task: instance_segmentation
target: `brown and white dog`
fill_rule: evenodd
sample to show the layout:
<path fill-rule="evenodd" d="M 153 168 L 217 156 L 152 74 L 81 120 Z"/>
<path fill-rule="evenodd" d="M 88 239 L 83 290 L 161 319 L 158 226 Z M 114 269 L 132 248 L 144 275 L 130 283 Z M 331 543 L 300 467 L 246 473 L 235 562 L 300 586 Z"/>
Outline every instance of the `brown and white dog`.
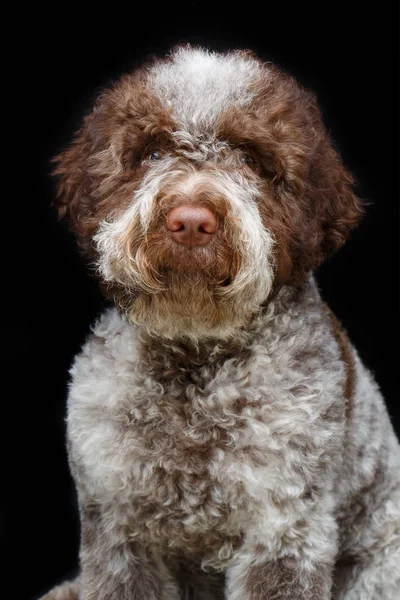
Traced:
<path fill-rule="evenodd" d="M 219 54 L 185 46 L 125 77 L 102 94 L 69 148 L 56 158 L 59 181 L 58 209 L 68 220 L 87 259 L 96 266 L 104 291 L 116 304 L 99 319 L 72 368 L 67 418 L 70 465 L 77 486 L 81 519 L 80 579 L 55 588 L 44 598 L 55 600 L 179 600 L 195 589 L 196 599 L 259 600 L 398 600 L 400 596 L 400 449 L 378 387 L 320 296 L 311 273 L 326 256 L 340 247 L 363 213 L 351 180 L 329 139 L 313 95 L 300 88 L 292 78 L 246 51 Z"/>

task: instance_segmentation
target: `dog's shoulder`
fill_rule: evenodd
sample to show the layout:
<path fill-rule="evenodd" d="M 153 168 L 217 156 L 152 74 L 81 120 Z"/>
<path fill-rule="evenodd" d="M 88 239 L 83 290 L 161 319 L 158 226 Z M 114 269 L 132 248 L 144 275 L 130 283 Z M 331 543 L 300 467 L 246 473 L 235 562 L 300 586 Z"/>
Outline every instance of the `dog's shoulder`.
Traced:
<path fill-rule="evenodd" d="M 95 323 L 82 348 L 75 358 L 70 372 L 71 380 L 71 388 L 78 386 L 82 383 L 87 388 L 93 384 L 97 390 L 99 385 L 104 384 L 104 380 L 111 381 L 135 370 L 135 365 L 139 358 L 138 353 L 138 339 L 139 333 L 136 327 L 127 323 L 125 319 L 116 308 L 108 308 Z"/>

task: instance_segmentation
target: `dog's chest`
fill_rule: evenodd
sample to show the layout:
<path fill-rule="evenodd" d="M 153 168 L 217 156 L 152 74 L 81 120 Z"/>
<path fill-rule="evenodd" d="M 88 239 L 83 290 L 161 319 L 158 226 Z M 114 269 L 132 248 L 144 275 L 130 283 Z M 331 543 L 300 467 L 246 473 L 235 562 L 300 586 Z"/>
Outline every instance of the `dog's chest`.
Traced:
<path fill-rule="evenodd" d="M 143 348 L 134 330 L 125 327 L 111 312 L 109 318 L 90 340 L 75 364 L 69 400 L 68 433 L 71 449 L 71 462 L 80 466 L 75 474 L 90 495 L 110 508 L 110 514 L 118 516 L 119 525 L 126 526 L 130 538 L 166 548 L 209 557 L 210 564 L 221 565 L 240 542 L 244 525 L 260 517 L 274 522 L 275 503 L 281 507 L 295 496 L 305 493 L 305 472 L 314 473 L 318 461 L 318 445 L 337 438 L 334 421 L 321 421 L 317 417 L 328 410 L 342 385 L 343 372 L 333 349 L 321 335 L 315 338 L 313 352 L 308 341 L 298 337 L 289 319 L 281 319 L 283 331 L 268 330 L 262 343 L 238 344 L 231 349 L 205 348 L 203 356 L 191 356 L 177 348 Z M 330 365 L 330 378 L 324 385 L 321 362 Z M 307 448 L 307 465 L 303 457 Z"/>
<path fill-rule="evenodd" d="M 240 543 L 241 534 L 240 524 L 250 508 L 248 499 L 243 495 L 243 483 L 238 476 L 227 475 L 240 453 L 241 439 L 248 427 L 249 411 L 257 412 L 258 404 L 244 396 L 243 382 L 236 376 L 224 377 L 222 367 L 219 373 L 221 387 L 212 391 L 207 389 L 210 378 L 209 368 L 186 369 L 182 367 L 157 383 L 153 378 L 141 383 L 141 395 L 134 394 L 126 419 L 123 445 L 132 451 L 131 457 L 125 456 L 122 461 L 132 464 L 130 488 L 132 520 L 135 524 L 134 535 L 145 541 L 173 549 L 181 549 L 190 554 L 218 553 L 227 558 L 233 548 Z M 243 417 L 243 406 L 247 407 L 247 418 Z M 248 460 L 250 448 L 247 444 L 246 452 Z"/>

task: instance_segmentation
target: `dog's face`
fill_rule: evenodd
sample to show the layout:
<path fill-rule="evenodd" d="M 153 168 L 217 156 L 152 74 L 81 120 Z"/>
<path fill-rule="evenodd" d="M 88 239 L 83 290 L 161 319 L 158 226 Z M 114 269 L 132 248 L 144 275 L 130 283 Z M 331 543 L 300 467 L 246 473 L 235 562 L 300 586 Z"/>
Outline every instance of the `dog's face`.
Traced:
<path fill-rule="evenodd" d="M 283 283 L 299 283 L 323 258 L 341 245 L 361 214 L 360 203 L 351 190 L 352 180 L 329 142 L 313 97 L 275 67 L 260 62 L 252 54 L 238 51 L 222 55 L 185 47 L 124 78 L 101 96 L 70 147 L 56 158 L 59 181 L 58 205 L 60 214 L 67 216 L 87 257 L 94 263 L 107 292 L 132 320 L 165 337 L 228 337 L 248 320 Z"/>

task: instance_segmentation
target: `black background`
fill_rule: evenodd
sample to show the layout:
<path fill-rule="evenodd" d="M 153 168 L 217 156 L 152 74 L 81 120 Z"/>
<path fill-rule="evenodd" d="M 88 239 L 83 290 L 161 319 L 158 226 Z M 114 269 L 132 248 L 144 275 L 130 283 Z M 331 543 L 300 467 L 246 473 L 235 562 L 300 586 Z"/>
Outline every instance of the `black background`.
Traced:
<path fill-rule="evenodd" d="M 6 54 L 9 71 L 3 72 L 5 108 L 2 113 L 3 148 L 9 160 L 1 176 L 5 191 L 2 195 L 3 287 L 3 328 L 2 363 L 5 367 L 3 421 L 7 477 L 4 489 L 6 548 L 14 585 L 12 598 L 31 599 L 73 571 L 77 562 L 79 532 L 73 485 L 69 477 L 64 446 L 64 423 L 67 371 L 102 304 L 96 283 L 88 277 L 70 236 L 49 207 L 54 193 L 49 161 L 67 142 L 99 90 L 151 54 L 165 54 L 175 43 L 188 41 L 215 49 L 251 48 L 266 60 L 275 61 L 317 93 L 327 126 L 347 165 L 357 179 L 361 196 L 371 203 L 363 221 L 348 244 L 317 273 L 323 295 L 343 323 L 366 365 L 373 371 L 384 394 L 396 429 L 400 432 L 398 393 L 398 150 L 398 16 L 395 2 L 367 7 L 367 3 L 320 3 L 305 9 L 301 3 L 285 3 L 280 9 L 267 2 L 196 2 L 165 4 L 150 2 L 144 7 L 129 3 L 98 3 L 79 8 L 66 4 L 45 10 L 16 8 L 2 26 L 10 36 Z"/>

